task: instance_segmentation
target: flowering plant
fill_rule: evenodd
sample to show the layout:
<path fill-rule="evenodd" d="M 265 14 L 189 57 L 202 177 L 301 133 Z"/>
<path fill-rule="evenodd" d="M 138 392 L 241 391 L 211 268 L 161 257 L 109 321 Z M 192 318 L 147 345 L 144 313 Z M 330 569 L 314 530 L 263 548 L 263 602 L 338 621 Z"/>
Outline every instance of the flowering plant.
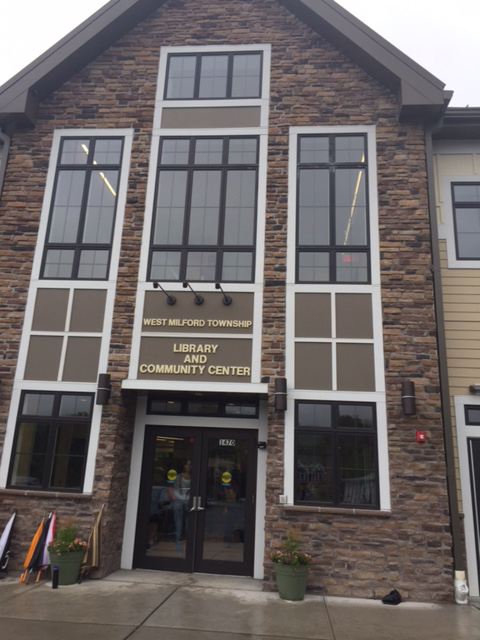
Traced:
<path fill-rule="evenodd" d="M 85 551 L 88 547 L 88 543 L 85 541 L 78 538 L 78 531 L 76 526 L 72 525 L 68 525 L 58 530 L 56 536 L 48 546 L 48 550 L 57 554 L 69 553 L 79 551 Z"/>
<path fill-rule="evenodd" d="M 308 566 L 314 563 L 314 559 L 311 555 L 300 550 L 300 540 L 299 533 L 294 530 L 290 530 L 287 534 L 287 540 L 279 549 L 272 552 L 271 554 L 271 558 L 274 563 L 289 565 L 294 567 L 301 566 Z"/>

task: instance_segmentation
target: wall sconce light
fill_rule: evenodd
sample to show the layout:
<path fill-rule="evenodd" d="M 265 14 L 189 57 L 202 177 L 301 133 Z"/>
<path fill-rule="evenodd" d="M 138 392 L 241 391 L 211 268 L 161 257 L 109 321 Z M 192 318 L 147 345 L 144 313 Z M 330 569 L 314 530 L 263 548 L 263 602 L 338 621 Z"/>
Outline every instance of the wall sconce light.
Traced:
<path fill-rule="evenodd" d="M 166 292 L 158 282 L 153 282 L 153 288 L 155 289 L 159 289 L 166 295 L 167 299 L 167 304 L 172 305 L 176 304 L 176 297 Z"/>
<path fill-rule="evenodd" d="M 108 403 L 111 393 L 111 376 L 108 374 L 101 373 L 103 374 L 99 374 L 98 379 L 96 402 L 97 405 L 105 405 Z"/>
<path fill-rule="evenodd" d="M 221 291 L 223 295 L 223 304 L 227 306 L 231 304 L 232 302 L 232 297 L 228 295 L 226 295 L 221 286 L 220 283 L 216 283 L 215 285 L 215 289 Z"/>
<path fill-rule="evenodd" d="M 416 413 L 415 392 L 415 386 L 413 381 L 403 381 L 402 384 L 402 392 L 401 399 L 402 407 L 404 415 L 413 415 Z"/>
<path fill-rule="evenodd" d="M 275 390 L 274 394 L 275 402 L 275 411 L 286 411 L 287 407 L 287 382 L 286 378 L 275 378 Z"/>
<path fill-rule="evenodd" d="M 195 297 L 194 300 L 196 305 L 202 305 L 204 301 L 204 297 L 196 293 L 192 288 L 188 282 L 183 282 L 183 288 L 190 288 Z"/>
<path fill-rule="evenodd" d="M 470 385 L 469 388 L 470 393 L 474 394 L 475 395 L 480 395 L 480 383 L 477 383 Z"/>

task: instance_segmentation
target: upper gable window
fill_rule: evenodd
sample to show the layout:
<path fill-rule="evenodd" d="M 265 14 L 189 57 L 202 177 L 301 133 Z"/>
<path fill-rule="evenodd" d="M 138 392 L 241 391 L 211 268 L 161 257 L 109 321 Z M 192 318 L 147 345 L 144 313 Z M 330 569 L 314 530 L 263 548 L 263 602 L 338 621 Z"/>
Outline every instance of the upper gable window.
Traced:
<path fill-rule="evenodd" d="M 83 137 L 74 138 L 64 137 L 61 142 L 57 163 L 55 181 L 41 271 L 41 279 L 68 279 L 103 280 L 108 279 L 124 143 L 123 138 Z"/>
<path fill-rule="evenodd" d="M 480 260 L 480 183 L 462 183 L 452 183 L 453 212 L 455 236 L 456 254 L 458 260 Z"/>
<path fill-rule="evenodd" d="M 169 54 L 165 87 L 165 100 L 260 98 L 261 94 L 263 57 L 261 52 L 249 52 L 204 53 L 200 54 Z"/>

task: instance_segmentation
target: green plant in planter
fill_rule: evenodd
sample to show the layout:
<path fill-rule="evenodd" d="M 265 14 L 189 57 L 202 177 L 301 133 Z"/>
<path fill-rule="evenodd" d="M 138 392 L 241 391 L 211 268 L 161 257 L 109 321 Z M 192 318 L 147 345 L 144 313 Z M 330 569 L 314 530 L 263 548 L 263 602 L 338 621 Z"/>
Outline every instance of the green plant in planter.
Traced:
<path fill-rule="evenodd" d="M 301 544 L 299 531 L 294 530 L 289 530 L 286 542 L 278 549 L 271 553 L 271 558 L 275 565 L 275 571 L 278 591 L 281 598 L 288 600 L 303 600 L 305 595 L 308 578 L 309 567 L 314 563 L 313 557 L 309 554 L 301 550 Z"/>
<path fill-rule="evenodd" d="M 73 524 L 68 524 L 57 531 L 56 536 L 48 546 L 52 570 L 55 565 L 59 567 L 59 584 L 62 585 L 74 584 L 78 579 L 83 558 L 88 547 L 88 543 L 78 537 L 78 528 Z"/>

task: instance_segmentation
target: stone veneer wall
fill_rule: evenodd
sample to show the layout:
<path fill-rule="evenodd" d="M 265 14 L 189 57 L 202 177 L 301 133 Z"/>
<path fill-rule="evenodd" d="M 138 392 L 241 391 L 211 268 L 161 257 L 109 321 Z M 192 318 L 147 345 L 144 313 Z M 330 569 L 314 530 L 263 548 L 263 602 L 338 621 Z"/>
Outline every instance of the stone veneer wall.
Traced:
<path fill-rule="evenodd" d="M 452 564 L 438 378 L 427 203 L 423 126 L 397 123 L 396 97 L 274 0 L 171 0 L 55 92 L 41 107 L 36 130 L 19 132 L 13 137 L 0 213 L 3 242 L 0 264 L 1 305 L 0 340 L 4 356 L 0 366 L 0 428 L 3 441 L 54 128 L 135 128 L 109 363 L 114 392 L 103 414 L 93 497 L 41 498 L 4 491 L 0 496 L 2 521 L 16 504 L 19 514 L 13 545 L 15 566 L 19 566 L 28 542 L 44 512 L 57 507 L 61 518 L 67 513 L 76 514 L 84 530 L 91 525 L 93 512 L 106 503 L 103 574 L 119 567 L 133 425 L 134 397 L 123 402 L 118 391 L 122 379 L 127 378 L 144 209 L 159 51 L 161 45 L 272 43 L 270 134 L 269 139 L 262 375 L 284 375 L 288 133 L 290 126 L 327 125 L 376 125 L 385 349 L 392 504 L 392 517 L 348 514 L 341 510 L 326 512 L 316 509 L 286 508 L 276 503 L 283 490 L 283 417 L 269 408 L 266 539 L 266 588 L 274 588 L 268 549 L 282 539 L 293 523 L 304 531 L 308 546 L 317 559 L 310 581 L 314 590 L 336 595 L 371 596 L 397 586 L 404 596 L 419 599 L 450 599 Z M 416 380 L 418 414 L 413 419 L 402 417 L 400 402 L 401 379 Z M 414 429 L 427 430 L 428 444 L 417 446 Z"/>

